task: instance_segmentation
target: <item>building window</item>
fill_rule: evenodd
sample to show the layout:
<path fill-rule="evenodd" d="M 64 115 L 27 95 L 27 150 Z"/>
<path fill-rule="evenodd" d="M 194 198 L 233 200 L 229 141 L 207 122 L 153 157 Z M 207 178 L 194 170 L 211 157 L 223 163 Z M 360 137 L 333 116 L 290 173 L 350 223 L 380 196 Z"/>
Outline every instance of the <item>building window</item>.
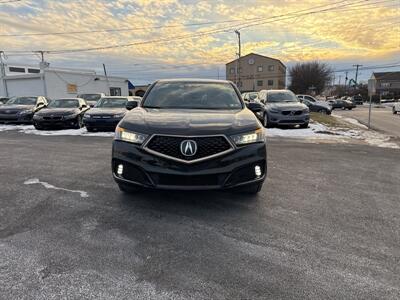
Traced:
<path fill-rule="evenodd" d="M 9 67 L 9 71 L 12 72 L 21 73 L 25 73 L 25 68 L 17 67 Z"/>
<path fill-rule="evenodd" d="M 121 88 L 114 87 L 110 87 L 110 96 L 121 96 Z"/>
<path fill-rule="evenodd" d="M 28 73 L 40 73 L 40 69 L 34 69 L 28 68 Z"/>
<path fill-rule="evenodd" d="M 231 67 L 233 68 L 230 68 L 230 74 L 235 74 L 235 68 Z"/>
<path fill-rule="evenodd" d="M 274 65 L 269 65 L 268 67 L 268 71 L 274 71 Z"/>
<path fill-rule="evenodd" d="M 263 66 L 258 66 L 257 68 L 257 72 L 263 72 Z"/>
<path fill-rule="evenodd" d="M 268 86 L 273 86 L 274 82 L 273 80 L 268 80 Z"/>
<path fill-rule="evenodd" d="M 240 66 L 238 69 L 238 73 L 242 73 L 242 68 Z"/>
<path fill-rule="evenodd" d="M 257 86 L 263 86 L 263 80 L 258 80 L 257 82 Z"/>
<path fill-rule="evenodd" d="M 391 85 L 391 83 L 387 82 L 382 82 L 381 85 L 381 87 L 390 87 Z"/>

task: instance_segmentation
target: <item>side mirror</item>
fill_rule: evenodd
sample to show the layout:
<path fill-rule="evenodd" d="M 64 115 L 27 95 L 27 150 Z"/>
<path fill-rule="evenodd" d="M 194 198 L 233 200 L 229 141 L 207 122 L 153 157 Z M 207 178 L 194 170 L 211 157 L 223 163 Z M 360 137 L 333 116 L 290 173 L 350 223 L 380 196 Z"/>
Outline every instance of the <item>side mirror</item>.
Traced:
<path fill-rule="evenodd" d="M 89 107 L 85 104 L 83 104 L 80 108 L 81 110 L 86 108 Z"/>
<path fill-rule="evenodd" d="M 136 101 L 127 101 L 126 105 L 126 109 L 129 110 L 131 110 L 137 107 L 138 107 L 138 102 Z"/>
<path fill-rule="evenodd" d="M 255 102 L 247 102 L 245 103 L 247 107 L 247 108 L 253 112 L 259 112 L 263 110 L 263 105 L 261 103 Z"/>

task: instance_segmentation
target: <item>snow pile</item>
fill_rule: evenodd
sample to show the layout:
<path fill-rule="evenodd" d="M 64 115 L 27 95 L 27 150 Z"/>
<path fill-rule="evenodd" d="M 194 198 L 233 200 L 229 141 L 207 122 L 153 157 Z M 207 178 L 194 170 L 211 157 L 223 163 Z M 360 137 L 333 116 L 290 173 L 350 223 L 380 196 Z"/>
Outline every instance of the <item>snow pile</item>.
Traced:
<path fill-rule="evenodd" d="M 85 198 L 89 197 L 88 193 L 84 191 L 78 190 L 72 190 L 55 186 L 43 181 L 41 181 L 37 178 L 31 178 L 33 179 L 29 179 L 24 182 L 25 185 L 40 184 L 46 188 L 46 189 L 50 189 L 61 190 L 74 193 L 79 193 L 81 197 Z"/>
<path fill-rule="evenodd" d="M 308 128 L 272 128 L 266 129 L 266 133 L 267 137 L 286 137 L 297 138 L 318 137 L 327 138 L 327 134 L 329 131 L 328 127 L 318 123 L 311 123 Z"/>
<path fill-rule="evenodd" d="M 115 132 L 89 132 L 85 129 L 87 128 L 75 129 L 53 130 L 36 130 L 33 125 L 0 125 L 0 131 L 7 131 L 16 130 L 22 133 L 29 134 L 49 136 L 84 136 L 107 137 L 113 137 Z"/>

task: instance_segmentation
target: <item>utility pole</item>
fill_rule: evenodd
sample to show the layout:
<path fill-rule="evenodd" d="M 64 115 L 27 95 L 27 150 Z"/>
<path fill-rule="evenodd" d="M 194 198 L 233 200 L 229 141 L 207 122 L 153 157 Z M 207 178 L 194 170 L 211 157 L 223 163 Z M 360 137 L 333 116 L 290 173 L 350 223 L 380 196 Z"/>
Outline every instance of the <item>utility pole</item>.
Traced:
<path fill-rule="evenodd" d="M 359 67 L 363 66 L 359 64 L 355 64 L 357 65 L 353 65 L 353 67 L 356 67 L 355 82 L 355 86 L 357 86 L 358 73 Z"/>
<path fill-rule="evenodd" d="M 348 75 L 348 71 L 346 71 L 345 74 L 345 94 L 347 91 L 347 87 Z"/>
<path fill-rule="evenodd" d="M 341 79 L 342 75 L 339 75 L 339 81 L 338 84 L 340 88 L 341 83 Z"/>
<path fill-rule="evenodd" d="M 3 63 L 3 59 L 4 51 L 0 51 L 0 74 L 2 82 L 2 85 L 4 89 L 5 95 L 7 97 L 9 96 L 8 91 L 7 82 L 5 76 L 6 76 L 5 69 L 5 64 Z"/>
<path fill-rule="evenodd" d="M 104 74 L 105 75 L 107 84 L 108 92 L 110 95 L 110 88 L 109 81 L 107 73 L 105 64 L 103 62 L 103 66 Z"/>
<path fill-rule="evenodd" d="M 238 54 L 237 52 L 238 58 L 236 66 L 237 70 L 236 69 L 237 79 L 237 83 L 236 83 L 240 91 L 241 89 L 239 85 L 240 81 L 240 67 L 241 49 L 241 37 L 240 32 L 239 30 L 235 30 L 235 32 L 238 38 Z"/>
<path fill-rule="evenodd" d="M 41 79 L 43 86 L 44 96 L 46 97 L 48 96 L 47 89 L 45 74 L 45 70 L 48 66 L 49 64 L 45 62 L 44 56 L 45 52 L 46 51 L 35 51 L 40 54 L 41 58 L 41 61 L 39 65 L 40 66 L 41 74 Z"/>

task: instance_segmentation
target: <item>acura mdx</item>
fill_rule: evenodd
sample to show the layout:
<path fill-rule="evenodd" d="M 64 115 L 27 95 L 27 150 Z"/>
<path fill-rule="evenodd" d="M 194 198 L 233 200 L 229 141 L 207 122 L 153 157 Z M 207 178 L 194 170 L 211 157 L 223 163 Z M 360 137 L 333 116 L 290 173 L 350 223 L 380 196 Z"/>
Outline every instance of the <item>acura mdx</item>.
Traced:
<path fill-rule="evenodd" d="M 127 113 L 116 128 L 112 154 L 112 175 L 122 191 L 131 192 L 142 187 L 148 188 L 190 190 L 239 188 L 243 191 L 251 193 L 259 192 L 266 176 L 266 144 L 264 130 L 252 111 L 262 110 L 261 104 L 254 102 L 245 105 L 236 86 L 229 81 L 211 80 L 189 80 L 177 79 L 175 80 L 160 80 L 150 86 L 139 106 Z"/>

